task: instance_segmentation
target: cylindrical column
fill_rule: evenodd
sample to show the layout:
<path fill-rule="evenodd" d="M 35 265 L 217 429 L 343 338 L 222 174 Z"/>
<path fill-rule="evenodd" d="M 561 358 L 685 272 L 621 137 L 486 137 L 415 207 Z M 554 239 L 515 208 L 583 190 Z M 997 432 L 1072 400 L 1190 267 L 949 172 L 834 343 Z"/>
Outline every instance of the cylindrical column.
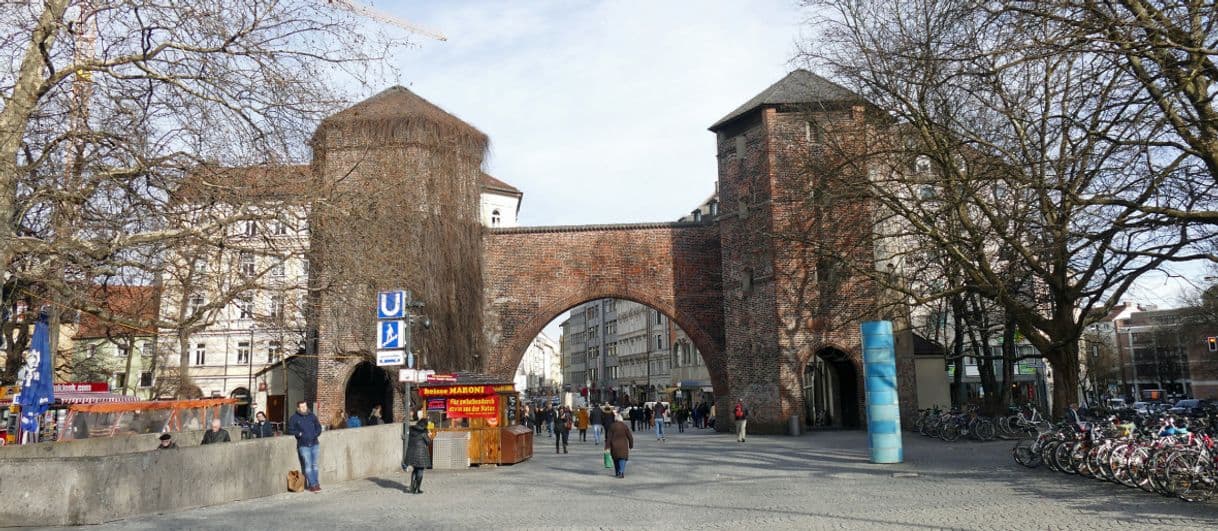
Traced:
<path fill-rule="evenodd" d="M 861 324 L 868 429 L 871 463 L 899 463 L 903 461 L 902 435 L 900 429 L 898 394 L 896 375 L 894 341 L 891 321 L 868 321 Z"/>

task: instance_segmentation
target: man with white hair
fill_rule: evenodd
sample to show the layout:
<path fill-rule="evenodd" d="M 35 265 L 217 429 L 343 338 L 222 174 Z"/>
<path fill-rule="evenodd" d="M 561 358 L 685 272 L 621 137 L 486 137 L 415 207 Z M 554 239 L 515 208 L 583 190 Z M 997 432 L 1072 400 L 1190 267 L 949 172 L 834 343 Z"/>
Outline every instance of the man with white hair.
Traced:
<path fill-rule="evenodd" d="M 221 422 L 219 419 L 213 419 L 211 423 L 211 429 L 205 432 L 201 444 L 205 445 L 208 444 L 224 442 L 230 442 L 230 437 L 228 432 L 222 429 Z"/>

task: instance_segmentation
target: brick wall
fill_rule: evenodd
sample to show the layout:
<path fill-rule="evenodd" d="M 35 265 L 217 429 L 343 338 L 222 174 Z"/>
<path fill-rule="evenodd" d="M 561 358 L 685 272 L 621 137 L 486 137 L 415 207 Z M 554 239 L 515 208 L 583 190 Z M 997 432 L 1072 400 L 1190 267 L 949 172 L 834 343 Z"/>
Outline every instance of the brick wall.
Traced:
<path fill-rule="evenodd" d="M 489 373 L 510 378 L 529 344 L 548 322 L 580 303 L 601 298 L 617 298 L 635 301 L 660 310 L 685 330 L 704 357 L 717 394 L 727 394 L 729 376 L 723 356 L 722 300 L 719 266 L 720 253 L 718 228 L 710 224 L 652 224 L 640 225 L 488 229 L 483 239 L 486 337 L 490 347 L 482 368 Z"/>

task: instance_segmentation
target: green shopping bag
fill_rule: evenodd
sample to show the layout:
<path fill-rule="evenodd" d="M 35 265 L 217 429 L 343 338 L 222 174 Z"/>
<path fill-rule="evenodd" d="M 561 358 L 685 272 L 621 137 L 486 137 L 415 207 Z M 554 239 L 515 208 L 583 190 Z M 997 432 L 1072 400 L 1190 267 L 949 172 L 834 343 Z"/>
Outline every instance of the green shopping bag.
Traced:
<path fill-rule="evenodd" d="M 610 450 L 606 449 L 603 454 L 604 468 L 612 468 L 612 460 Z"/>

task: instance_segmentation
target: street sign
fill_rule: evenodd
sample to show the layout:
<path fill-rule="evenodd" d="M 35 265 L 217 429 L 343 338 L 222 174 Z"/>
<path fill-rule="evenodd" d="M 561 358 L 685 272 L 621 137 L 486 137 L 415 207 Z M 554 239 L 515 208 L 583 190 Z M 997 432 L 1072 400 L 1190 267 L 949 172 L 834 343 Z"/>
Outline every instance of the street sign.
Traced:
<path fill-rule="evenodd" d="M 377 350 L 396 350 L 405 348 L 403 331 L 405 325 L 405 321 L 378 321 L 377 326 Z"/>
<path fill-rule="evenodd" d="M 404 364 L 405 351 L 400 350 L 377 350 L 377 366 L 400 366 Z"/>
<path fill-rule="evenodd" d="M 407 369 L 401 369 L 399 372 L 399 381 L 401 382 L 422 383 L 427 381 L 427 376 L 430 374 L 435 374 L 435 370 Z"/>
<path fill-rule="evenodd" d="M 377 302 L 377 317 L 382 320 L 389 319 L 405 319 L 407 310 L 407 298 L 405 290 L 398 290 L 394 291 L 379 292 Z"/>

